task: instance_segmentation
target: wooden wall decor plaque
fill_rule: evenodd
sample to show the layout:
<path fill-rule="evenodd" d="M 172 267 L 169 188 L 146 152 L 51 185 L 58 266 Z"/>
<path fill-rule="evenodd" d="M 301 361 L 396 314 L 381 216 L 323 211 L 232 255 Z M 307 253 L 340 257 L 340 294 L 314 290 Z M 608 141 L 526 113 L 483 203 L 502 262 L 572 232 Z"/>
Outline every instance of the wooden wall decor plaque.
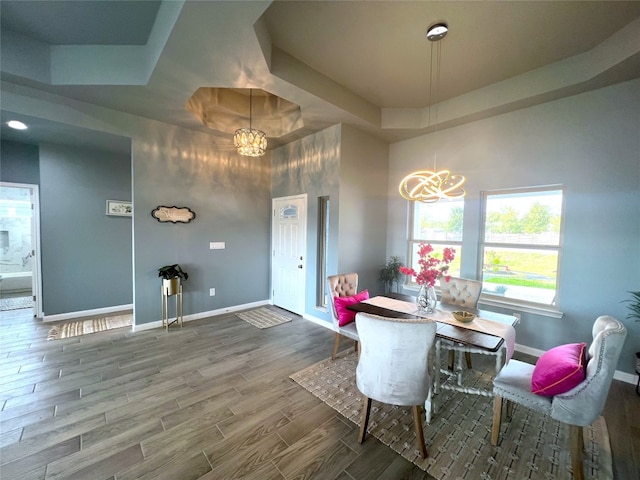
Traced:
<path fill-rule="evenodd" d="M 195 212 L 188 207 L 164 206 L 157 206 L 150 214 L 160 222 L 185 223 L 191 222 L 196 216 Z"/>

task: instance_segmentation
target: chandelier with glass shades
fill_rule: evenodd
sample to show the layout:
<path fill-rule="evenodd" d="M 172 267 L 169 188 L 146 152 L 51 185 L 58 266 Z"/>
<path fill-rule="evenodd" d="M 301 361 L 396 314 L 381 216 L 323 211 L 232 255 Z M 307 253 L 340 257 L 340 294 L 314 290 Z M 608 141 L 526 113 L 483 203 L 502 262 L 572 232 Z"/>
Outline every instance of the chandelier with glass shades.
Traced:
<path fill-rule="evenodd" d="M 462 186 L 465 181 L 465 177 L 461 175 L 452 175 L 448 169 L 437 170 L 437 152 L 434 148 L 433 163 L 433 170 L 420 170 L 407 175 L 401 182 L 399 186 L 399 192 L 406 200 L 433 203 L 443 199 L 455 199 L 464 197 L 465 192 Z M 429 88 L 429 109 L 428 122 L 430 127 L 431 123 L 432 90 L 434 71 L 436 79 L 436 97 L 434 143 L 436 138 L 438 122 L 438 114 L 437 99 L 440 77 L 441 44 L 438 42 L 447 35 L 448 29 L 447 24 L 439 23 L 429 28 L 426 35 L 431 44 Z M 434 65 L 434 45 L 435 47 L 435 69 Z"/>
<path fill-rule="evenodd" d="M 262 156 L 265 154 L 267 146 L 267 141 L 266 134 L 260 130 L 254 129 L 252 127 L 252 89 L 250 89 L 250 104 L 249 129 L 245 128 L 237 129 L 234 134 L 234 145 L 240 155 L 255 157 Z"/>

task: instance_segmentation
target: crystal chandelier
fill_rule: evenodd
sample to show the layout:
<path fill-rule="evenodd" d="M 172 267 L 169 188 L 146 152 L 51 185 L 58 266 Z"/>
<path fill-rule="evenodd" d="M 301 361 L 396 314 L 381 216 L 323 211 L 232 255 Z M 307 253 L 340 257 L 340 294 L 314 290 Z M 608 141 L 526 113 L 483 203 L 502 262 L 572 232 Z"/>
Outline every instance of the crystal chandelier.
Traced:
<path fill-rule="evenodd" d="M 412 201 L 418 201 L 426 203 L 433 203 L 443 199 L 454 199 L 463 197 L 466 193 L 462 187 L 465 181 L 465 177 L 460 175 L 453 175 L 446 169 L 438 170 L 436 165 L 437 153 L 434 149 L 434 161 L 433 170 L 419 170 L 408 175 L 400 182 L 399 191 L 403 198 Z M 431 43 L 429 91 L 429 125 L 431 125 L 431 99 L 434 70 L 436 71 L 436 94 L 438 93 L 440 74 L 441 45 L 437 42 L 446 36 L 449 28 L 446 24 L 440 23 L 434 25 L 427 30 L 427 38 Z M 437 99 L 436 97 L 434 143 L 436 138 L 438 121 L 437 114 Z M 434 44 L 436 47 L 435 70 L 433 64 L 434 54 Z"/>
<path fill-rule="evenodd" d="M 256 157 L 264 155 L 267 147 L 267 140 L 266 135 L 264 132 L 252 128 L 252 89 L 250 89 L 250 124 L 248 129 L 245 128 L 237 129 L 234 134 L 234 145 L 240 155 Z"/>

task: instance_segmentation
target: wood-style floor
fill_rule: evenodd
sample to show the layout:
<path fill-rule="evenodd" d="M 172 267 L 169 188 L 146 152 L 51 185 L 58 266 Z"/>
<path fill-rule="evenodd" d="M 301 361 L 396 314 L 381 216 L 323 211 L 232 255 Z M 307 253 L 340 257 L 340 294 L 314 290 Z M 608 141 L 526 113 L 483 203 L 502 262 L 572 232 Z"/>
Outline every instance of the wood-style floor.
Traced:
<path fill-rule="evenodd" d="M 0 327 L 0 479 L 23 479 L 165 479 L 178 480 L 201 479 L 325 479 L 354 480 L 432 478 L 372 437 L 358 445 L 356 427 L 288 378 L 290 374 L 329 356 L 333 345 L 333 333 L 298 317 L 289 323 L 261 331 L 230 314 L 192 322 L 168 332 L 158 329 L 133 333 L 123 329 L 62 340 L 46 341 L 49 326 L 33 319 L 29 310 L 1 312 Z M 640 396 L 635 395 L 635 386 L 615 381 L 605 411 L 611 439 L 616 480 L 640 479 Z"/>

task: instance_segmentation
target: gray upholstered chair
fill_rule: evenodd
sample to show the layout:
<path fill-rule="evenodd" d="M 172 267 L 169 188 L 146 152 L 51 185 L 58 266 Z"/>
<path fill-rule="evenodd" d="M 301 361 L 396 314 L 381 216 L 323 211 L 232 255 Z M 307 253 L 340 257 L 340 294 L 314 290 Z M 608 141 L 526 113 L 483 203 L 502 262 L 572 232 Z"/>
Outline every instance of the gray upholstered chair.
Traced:
<path fill-rule="evenodd" d="M 476 310 L 482 288 L 482 282 L 475 280 L 450 277 L 448 281 L 445 277 L 441 277 L 439 283 L 441 294 L 441 305 L 449 305 L 459 307 L 463 310 Z M 463 346 L 457 344 L 456 349 L 446 348 L 452 346 L 452 342 L 441 341 L 442 349 L 449 350 L 449 358 L 448 362 L 450 371 L 454 369 L 454 364 L 455 350 L 463 351 Z M 472 369 L 470 350 L 464 350 L 467 367 Z"/>
<path fill-rule="evenodd" d="M 329 309 L 332 317 L 333 326 L 336 333 L 332 356 L 332 360 L 336 357 L 339 347 L 341 335 L 355 341 L 355 347 L 357 351 L 359 338 L 355 322 L 348 324 L 344 326 L 340 326 L 338 322 L 338 317 L 333 299 L 336 297 L 343 297 L 352 296 L 357 293 L 358 281 L 358 273 L 349 273 L 347 274 L 340 274 L 328 276 L 327 278 L 330 307 Z"/>
<path fill-rule="evenodd" d="M 430 376 L 429 353 L 434 342 L 437 325 L 434 321 L 423 319 L 397 319 L 378 316 L 359 312 L 356 317 L 360 339 L 360 355 L 356 372 L 356 386 L 363 395 L 363 409 L 358 441 L 362 443 L 365 437 L 370 413 L 371 399 L 388 404 L 412 407 L 415 431 L 420 452 L 425 459 L 428 455 L 424 439 L 421 414 L 421 409 L 429 396 L 431 384 Z"/>
<path fill-rule="evenodd" d="M 573 475 L 574 480 L 584 479 L 583 466 L 583 427 L 591 424 L 601 413 L 605 404 L 618 360 L 627 334 L 626 327 L 612 316 L 600 316 L 595 322 L 592 329 L 592 342 L 588 350 L 585 380 L 567 392 L 553 396 L 542 396 L 532 393 L 531 383 L 534 369 L 534 365 L 512 359 L 493 380 L 494 404 L 493 425 L 491 439 L 493 446 L 498 444 L 500 432 L 503 400 L 507 402 L 507 412 L 510 413 L 511 401 L 550 416 L 554 419 L 569 425 Z"/>

